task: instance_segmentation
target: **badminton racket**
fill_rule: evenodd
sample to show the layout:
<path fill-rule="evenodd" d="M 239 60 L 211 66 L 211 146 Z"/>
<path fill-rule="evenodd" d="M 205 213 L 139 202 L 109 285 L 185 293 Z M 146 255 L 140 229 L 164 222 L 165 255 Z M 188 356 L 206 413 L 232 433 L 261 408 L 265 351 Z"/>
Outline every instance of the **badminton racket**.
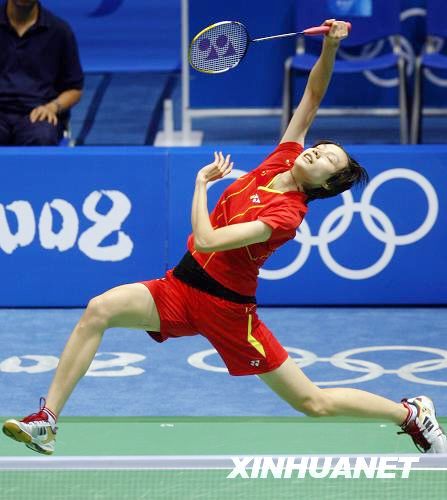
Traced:
<path fill-rule="evenodd" d="M 209 26 L 198 33 L 193 39 L 190 44 L 188 57 L 191 65 L 194 69 L 200 72 L 212 74 L 216 74 L 225 72 L 235 67 L 239 64 L 246 54 L 250 43 L 264 41 L 301 35 L 326 35 L 332 27 L 325 25 L 309 28 L 302 31 L 271 36 L 253 39 L 250 38 L 247 28 L 241 23 L 236 21 L 223 21 Z M 351 28 L 351 23 L 346 23 L 349 31 Z"/>

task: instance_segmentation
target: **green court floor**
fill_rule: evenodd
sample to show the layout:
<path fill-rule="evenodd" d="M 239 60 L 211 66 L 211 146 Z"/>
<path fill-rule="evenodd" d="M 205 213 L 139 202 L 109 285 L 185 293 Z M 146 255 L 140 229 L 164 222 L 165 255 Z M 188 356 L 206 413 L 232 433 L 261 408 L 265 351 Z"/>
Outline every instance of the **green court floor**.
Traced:
<path fill-rule="evenodd" d="M 153 417 L 142 418 L 106 417 L 102 418 L 62 417 L 59 422 L 56 455 L 184 455 L 249 454 L 313 454 L 324 453 L 337 454 L 348 453 L 355 454 L 378 453 L 411 453 L 416 450 L 408 436 L 397 436 L 398 426 L 381 421 L 340 418 L 313 419 L 306 417 L 278 417 L 274 418 L 258 417 L 247 418 L 241 417 Z M 1 435 L 0 456 L 15 456 L 30 455 L 30 451 L 23 446 Z M 447 422 L 446 418 L 440 420 Z"/>
<path fill-rule="evenodd" d="M 402 454 L 415 452 L 415 448 L 408 436 L 398 436 L 396 426 L 379 421 L 341 418 L 314 419 L 301 417 L 291 418 L 190 418 L 186 417 L 178 418 L 71 418 L 60 418 L 56 456 L 203 455 L 224 455 L 377 454 Z M 342 478 L 318 480 L 310 477 L 303 479 L 227 479 L 227 470 L 124 470 L 86 471 L 0 471 L 0 499 L 5 500 L 115 500 L 135 500 L 139 499 L 160 500 L 235 500 L 240 498 L 245 500 L 324 499 L 400 500 L 406 497 L 423 497 L 432 500 L 445 500 L 447 496 L 447 471 L 413 471 L 408 479 L 348 479 Z M 0 456 L 38 456 L 23 446 L 1 435 Z"/>

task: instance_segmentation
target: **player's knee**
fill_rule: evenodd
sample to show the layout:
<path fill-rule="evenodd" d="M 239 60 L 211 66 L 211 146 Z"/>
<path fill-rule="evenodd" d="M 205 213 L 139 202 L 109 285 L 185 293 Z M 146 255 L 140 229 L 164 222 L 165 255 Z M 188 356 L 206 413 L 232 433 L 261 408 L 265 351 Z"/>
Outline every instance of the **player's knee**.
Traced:
<path fill-rule="evenodd" d="M 107 306 L 107 300 L 101 295 L 91 299 L 88 304 L 85 312 L 83 317 L 83 321 L 98 328 L 103 330 L 107 328 L 111 318 L 110 310 Z"/>
<path fill-rule="evenodd" d="M 324 417 L 332 415 L 332 405 L 329 397 L 323 394 L 318 393 L 314 395 L 305 399 L 298 404 L 295 408 L 309 416 L 314 417 Z"/>

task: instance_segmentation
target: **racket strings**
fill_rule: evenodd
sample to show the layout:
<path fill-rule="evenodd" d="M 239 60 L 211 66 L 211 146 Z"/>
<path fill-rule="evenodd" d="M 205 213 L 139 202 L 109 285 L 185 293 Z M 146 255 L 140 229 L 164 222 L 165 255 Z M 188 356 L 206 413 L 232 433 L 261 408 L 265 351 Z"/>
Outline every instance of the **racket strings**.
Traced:
<path fill-rule="evenodd" d="M 190 51 L 190 63 L 196 69 L 203 72 L 212 73 L 218 73 L 226 71 L 236 66 L 245 55 L 249 41 L 247 32 L 245 28 L 242 24 L 235 22 L 223 22 L 212 26 L 205 30 L 196 37 L 191 44 Z"/>

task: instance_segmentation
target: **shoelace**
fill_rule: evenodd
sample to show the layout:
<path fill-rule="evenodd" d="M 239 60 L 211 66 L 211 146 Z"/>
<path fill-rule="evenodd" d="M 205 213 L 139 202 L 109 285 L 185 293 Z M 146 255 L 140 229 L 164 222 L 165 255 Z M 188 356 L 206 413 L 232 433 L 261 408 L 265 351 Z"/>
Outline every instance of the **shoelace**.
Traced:
<path fill-rule="evenodd" d="M 409 415 L 405 421 L 401 426 L 402 431 L 396 433 L 399 435 L 402 434 L 406 434 L 410 435 L 417 449 L 421 452 L 425 452 L 430 449 L 431 445 L 428 441 L 424 436 L 415 419 L 410 420 L 410 404 L 414 405 L 406 400 L 408 399 L 402 399 L 401 402 L 409 411 Z"/>
<path fill-rule="evenodd" d="M 32 426 L 40 426 L 45 423 L 45 427 L 47 426 L 51 427 L 53 432 L 56 433 L 57 431 L 57 427 L 53 427 L 48 420 L 48 415 L 42 410 L 45 408 L 46 402 L 45 398 L 41 397 L 39 402 L 40 408 L 39 412 L 34 413 L 24 418 L 22 422 Z M 46 433 L 46 429 L 42 432 Z M 39 430 L 39 434 L 43 434 L 40 432 Z"/>
<path fill-rule="evenodd" d="M 46 414 L 42 412 L 44 408 L 46 403 L 46 399 L 42 396 L 39 401 L 39 405 L 40 407 L 39 411 L 30 415 L 26 417 L 22 420 L 24 423 L 33 423 L 37 421 L 48 421 Z M 45 418 L 40 418 L 42 413 L 43 413 L 44 417 Z"/>
<path fill-rule="evenodd" d="M 44 412 L 40 412 L 29 415 L 21 421 L 30 425 L 40 425 L 43 423 L 48 424 L 46 425 L 51 425 L 48 421 Z"/>
<path fill-rule="evenodd" d="M 426 439 L 422 434 L 422 432 L 418 429 L 416 425 L 415 424 L 415 428 L 411 430 L 410 429 L 397 432 L 398 435 L 405 434 L 407 434 L 411 436 L 415 445 L 420 452 L 426 452 L 429 448 L 430 450 L 430 445 Z"/>

